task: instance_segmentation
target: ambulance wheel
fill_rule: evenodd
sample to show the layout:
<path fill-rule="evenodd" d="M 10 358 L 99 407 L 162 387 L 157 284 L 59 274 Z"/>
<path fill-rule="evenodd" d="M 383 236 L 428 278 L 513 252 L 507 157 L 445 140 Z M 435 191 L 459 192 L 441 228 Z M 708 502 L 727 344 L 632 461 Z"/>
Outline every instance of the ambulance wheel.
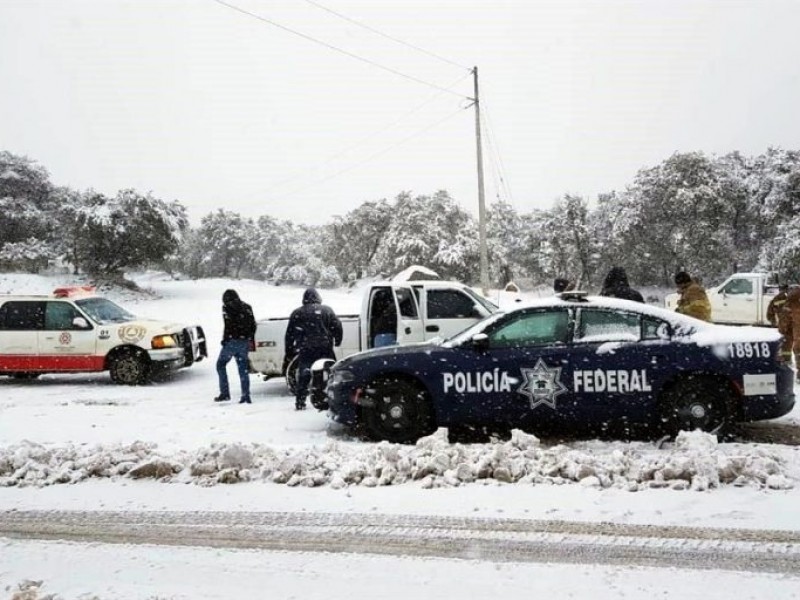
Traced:
<path fill-rule="evenodd" d="M 123 350 L 110 359 L 109 367 L 111 378 L 114 383 L 126 385 L 140 385 L 146 383 L 148 379 L 150 368 L 148 357 L 142 351 L 130 350 Z"/>
<path fill-rule="evenodd" d="M 11 375 L 14 379 L 23 380 L 32 380 L 38 378 L 40 375 L 40 373 L 30 372 L 16 372 Z"/>
<path fill-rule="evenodd" d="M 285 376 L 287 385 L 292 395 L 296 395 L 297 379 L 298 358 L 296 355 L 289 363 L 286 369 L 286 374 Z"/>
<path fill-rule="evenodd" d="M 376 440 L 385 440 L 396 443 L 413 443 L 421 437 L 434 431 L 432 408 L 427 392 L 417 383 L 400 377 L 386 377 L 375 381 L 369 386 L 367 395 L 372 402 L 372 406 L 365 406 L 362 413 L 365 431 L 370 438 Z"/>
<path fill-rule="evenodd" d="M 660 400 L 661 418 L 665 433 L 673 436 L 682 431 L 691 431 L 698 429 L 708 432 L 720 432 L 723 426 L 728 423 L 731 392 L 728 384 L 707 376 L 696 375 L 683 378 L 663 392 Z"/>

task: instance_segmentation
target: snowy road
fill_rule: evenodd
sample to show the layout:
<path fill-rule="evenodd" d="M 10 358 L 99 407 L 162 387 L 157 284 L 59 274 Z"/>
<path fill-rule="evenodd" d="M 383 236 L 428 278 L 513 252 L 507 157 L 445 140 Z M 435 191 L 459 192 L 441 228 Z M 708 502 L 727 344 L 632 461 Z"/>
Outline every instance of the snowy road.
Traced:
<path fill-rule="evenodd" d="M 800 531 L 725 529 L 534 520 L 454 518 L 427 516 L 398 516 L 370 514 L 245 512 L 239 513 L 207 512 L 5 511 L 0 514 L 0 537 L 30 540 L 65 540 L 74 542 L 177 546 L 391 555 L 402 557 L 458 558 L 508 562 L 592 564 L 722 570 L 790 574 L 800 573 Z"/>

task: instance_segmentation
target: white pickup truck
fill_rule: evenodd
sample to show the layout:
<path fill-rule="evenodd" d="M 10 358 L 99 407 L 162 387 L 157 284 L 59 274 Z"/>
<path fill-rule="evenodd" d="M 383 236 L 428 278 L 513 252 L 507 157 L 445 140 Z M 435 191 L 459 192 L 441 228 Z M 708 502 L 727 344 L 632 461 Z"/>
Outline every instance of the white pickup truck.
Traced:
<path fill-rule="evenodd" d="M 448 338 L 481 319 L 497 311 L 498 307 L 466 285 L 457 282 L 435 281 L 378 282 L 371 284 L 364 294 L 361 311 L 359 315 L 339 315 L 343 328 L 343 338 L 341 346 L 335 349 L 337 359 L 375 347 L 388 338 L 390 342 L 399 345 L 425 341 L 437 337 Z M 251 371 L 262 374 L 265 379 L 284 375 L 290 388 L 294 391 L 296 362 L 294 355 L 286 353 L 284 343 L 288 317 L 258 320 L 255 340 L 255 350 L 249 353 Z"/>
<path fill-rule="evenodd" d="M 770 326 L 766 316 L 769 303 L 778 294 L 778 286 L 773 273 L 753 272 L 750 273 L 737 273 L 732 275 L 720 285 L 706 290 L 711 306 L 711 316 L 714 323 L 726 324 Z M 666 308 L 676 309 L 679 296 L 676 292 L 665 297 Z"/>

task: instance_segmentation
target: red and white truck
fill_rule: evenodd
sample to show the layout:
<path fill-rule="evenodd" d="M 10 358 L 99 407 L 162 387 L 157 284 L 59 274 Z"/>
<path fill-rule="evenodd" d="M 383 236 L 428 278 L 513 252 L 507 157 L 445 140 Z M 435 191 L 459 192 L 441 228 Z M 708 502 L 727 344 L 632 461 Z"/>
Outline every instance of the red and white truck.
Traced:
<path fill-rule="evenodd" d="M 44 373 L 69 373 L 109 371 L 114 383 L 133 385 L 145 383 L 155 371 L 187 367 L 207 356 L 206 342 L 202 327 L 138 318 L 113 302 L 95 294 L 93 287 L 85 286 L 58 287 L 51 295 L 34 296 L 0 295 L 0 374 L 22 379 L 33 379 Z"/>

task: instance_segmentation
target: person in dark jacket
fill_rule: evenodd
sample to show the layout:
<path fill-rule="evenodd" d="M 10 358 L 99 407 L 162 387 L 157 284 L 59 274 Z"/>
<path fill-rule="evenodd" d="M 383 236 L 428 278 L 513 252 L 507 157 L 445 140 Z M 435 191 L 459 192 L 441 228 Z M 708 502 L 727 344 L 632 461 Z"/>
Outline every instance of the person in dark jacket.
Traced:
<path fill-rule="evenodd" d="M 248 360 L 248 352 L 254 340 L 256 324 L 251 306 L 241 300 L 236 291 L 230 289 L 225 291 L 222 297 L 223 305 L 222 311 L 224 326 L 223 337 L 221 343 L 222 347 L 216 365 L 219 382 L 219 395 L 213 399 L 218 402 L 230 400 L 230 391 L 226 368 L 229 361 L 235 359 L 238 369 L 241 387 L 241 396 L 240 403 L 251 403 L 249 383 Z"/>
<path fill-rule="evenodd" d="M 311 377 L 311 367 L 316 360 L 327 358 L 335 359 L 334 347 L 341 344 L 343 332 L 341 322 L 330 307 L 323 305 L 319 294 L 315 288 L 307 288 L 304 293 L 301 306 L 291 313 L 285 336 L 285 344 L 286 352 L 296 352 L 298 360 L 295 410 L 305 410 L 309 384 Z"/>
<path fill-rule="evenodd" d="M 610 269 L 604 281 L 600 296 L 604 296 L 630 300 L 644 303 L 644 299 L 640 292 L 630 287 L 626 272 L 623 267 L 615 267 Z"/>
<path fill-rule="evenodd" d="M 558 294 L 567 291 L 570 286 L 570 283 L 568 279 L 559 277 L 554 279 L 553 286 L 554 293 Z"/>

